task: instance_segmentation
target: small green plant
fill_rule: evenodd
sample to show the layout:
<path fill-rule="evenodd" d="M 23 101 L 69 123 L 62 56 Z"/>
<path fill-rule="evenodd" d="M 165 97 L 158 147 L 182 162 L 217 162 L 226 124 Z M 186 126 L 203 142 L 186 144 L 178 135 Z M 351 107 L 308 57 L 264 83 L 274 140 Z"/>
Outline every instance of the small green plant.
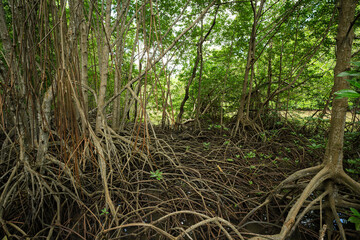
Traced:
<path fill-rule="evenodd" d="M 246 158 L 255 158 L 256 157 L 256 153 L 252 151 L 251 151 L 244 156 Z"/>
<path fill-rule="evenodd" d="M 255 165 L 251 165 L 250 168 L 251 169 L 256 169 L 256 166 Z"/>
<path fill-rule="evenodd" d="M 231 141 L 227 140 L 224 142 L 224 145 L 228 145 L 230 142 Z"/>
<path fill-rule="evenodd" d="M 228 158 L 227 161 L 231 162 L 235 161 L 231 158 Z"/>
<path fill-rule="evenodd" d="M 273 160 L 272 163 L 277 167 L 278 167 L 277 162 L 278 164 L 277 160 Z"/>
<path fill-rule="evenodd" d="M 265 132 L 261 132 L 260 134 L 260 138 L 261 138 L 263 142 L 266 142 L 267 138 L 266 137 L 266 133 Z"/>
<path fill-rule="evenodd" d="M 264 157 L 265 159 L 269 159 L 272 158 L 272 154 L 265 154 Z"/>
<path fill-rule="evenodd" d="M 101 210 L 100 217 L 101 215 L 105 215 L 109 214 L 109 213 L 106 208 L 102 209 Z"/>
<path fill-rule="evenodd" d="M 190 147 L 191 146 L 186 146 L 185 152 L 186 150 L 186 152 L 189 151 Z"/>
<path fill-rule="evenodd" d="M 211 143 L 209 142 L 204 142 L 203 145 L 206 150 L 209 150 L 210 146 Z"/>
<path fill-rule="evenodd" d="M 249 180 L 249 185 L 252 185 L 253 183 L 253 181 Z"/>
<path fill-rule="evenodd" d="M 155 172 L 150 171 L 151 175 L 150 177 L 155 178 L 160 181 L 161 180 L 163 179 L 162 173 L 163 174 L 158 168 Z"/>
<path fill-rule="evenodd" d="M 221 129 L 223 127 L 221 125 L 215 124 L 210 124 L 208 128 L 208 130 L 211 130 L 213 128 L 217 129 Z"/>
<path fill-rule="evenodd" d="M 312 143 L 311 145 L 308 145 L 308 147 L 315 150 L 316 149 L 318 149 L 323 148 L 323 144 Z"/>
<path fill-rule="evenodd" d="M 355 209 L 354 208 L 350 208 L 351 212 L 352 212 L 350 217 L 349 217 L 348 221 L 355 224 L 355 229 L 358 231 L 360 231 L 360 213 Z"/>

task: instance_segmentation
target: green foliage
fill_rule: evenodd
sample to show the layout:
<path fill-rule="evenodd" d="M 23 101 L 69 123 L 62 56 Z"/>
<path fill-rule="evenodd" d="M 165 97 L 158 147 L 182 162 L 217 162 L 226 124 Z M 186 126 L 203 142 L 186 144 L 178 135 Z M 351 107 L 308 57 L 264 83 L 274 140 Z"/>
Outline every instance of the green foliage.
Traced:
<path fill-rule="evenodd" d="M 352 208 L 350 208 L 350 209 L 352 213 L 348 220 L 350 222 L 355 224 L 355 229 L 358 231 L 360 231 L 360 214 L 356 209 Z"/>
<path fill-rule="evenodd" d="M 208 130 L 210 130 L 214 128 L 215 129 L 220 129 L 223 127 L 221 125 L 215 124 L 210 124 L 208 128 Z"/>
<path fill-rule="evenodd" d="M 349 164 L 351 168 L 346 168 L 345 170 L 349 173 L 355 174 L 359 174 L 360 176 L 360 158 L 355 158 L 357 159 L 345 159 L 344 161 L 348 164 Z"/>
<path fill-rule="evenodd" d="M 246 154 L 245 154 L 244 158 L 255 158 L 256 156 L 256 155 L 255 151 L 251 151 L 249 152 Z"/>
<path fill-rule="evenodd" d="M 336 92 L 337 97 L 335 98 L 339 99 L 347 97 L 348 98 L 359 98 L 360 96 L 360 94 L 353 90 L 349 89 L 344 89 Z"/>
<path fill-rule="evenodd" d="M 359 91 L 360 91 L 360 62 L 353 62 L 353 64 L 355 67 L 355 69 L 353 70 L 343 72 L 339 74 L 338 73 L 338 77 L 351 77 L 351 79 L 346 79 L 352 87 L 353 87 L 358 90 L 356 91 L 355 90 L 348 89 L 345 89 L 338 91 L 335 93 L 337 96 L 336 98 L 339 99 L 347 97 L 348 98 L 358 98 L 360 97 L 360 93 L 358 92 L 357 91 Z"/>
<path fill-rule="evenodd" d="M 163 174 L 158 168 L 155 172 L 151 171 L 150 170 L 151 176 L 149 177 L 155 178 L 160 181 L 161 180 L 163 179 L 163 175 L 161 174 Z"/>

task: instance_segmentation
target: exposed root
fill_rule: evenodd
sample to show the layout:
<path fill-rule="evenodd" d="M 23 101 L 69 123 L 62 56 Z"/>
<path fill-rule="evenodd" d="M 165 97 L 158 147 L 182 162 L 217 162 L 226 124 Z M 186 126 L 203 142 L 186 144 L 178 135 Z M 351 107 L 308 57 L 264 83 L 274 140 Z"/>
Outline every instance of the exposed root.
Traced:
<path fill-rule="evenodd" d="M 158 130 L 146 147 L 142 139 L 144 131 L 139 131 L 139 137 L 134 137 L 124 132 L 117 133 L 109 129 L 96 136 L 99 142 L 95 144 L 93 140 L 84 140 L 83 144 L 88 148 L 81 151 L 81 168 L 76 168 L 70 158 L 64 161 L 59 157 L 56 144 L 64 144 L 66 151 L 71 151 L 70 144 L 60 140 L 50 146 L 50 152 L 44 156 L 44 164 L 41 168 L 27 159 L 31 159 L 28 150 L 24 150 L 22 154 L 23 161 L 14 161 L 17 157 L 16 152 L 4 153 L 6 160 L 0 167 L 6 176 L 1 178 L 2 183 L 0 199 L 1 225 L 2 231 L 9 236 L 21 237 L 25 235 L 37 238 L 49 238 L 110 239 L 114 238 L 129 239 L 139 238 L 148 239 L 243 239 L 247 237 L 270 239 L 276 239 L 270 230 L 278 230 L 278 222 L 283 221 L 282 216 L 288 212 L 288 204 L 295 217 L 288 220 L 287 236 L 298 226 L 303 227 L 300 220 L 310 211 L 318 208 L 318 204 L 328 192 L 319 193 L 323 186 L 322 182 L 333 177 L 323 166 L 309 167 L 310 156 L 299 154 L 296 145 L 286 144 L 292 151 L 284 151 L 279 139 L 274 138 L 272 143 L 254 142 L 230 138 L 229 133 L 225 130 L 196 132 L 197 137 L 187 133 L 162 132 Z M 101 173 L 99 158 L 105 158 L 106 177 L 110 199 L 114 209 L 110 209 L 104 194 L 104 177 Z M 150 175 L 158 169 L 163 177 L 159 180 Z M 308 167 L 292 174 L 286 179 L 286 174 L 304 166 Z M 338 204 L 348 206 L 346 198 L 339 198 Z M 290 159 L 298 158 L 299 162 L 279 160 L 286 157 Z M 313 188 L 305 184 L 311 176 Z M 258 235 L 259 231 L 265 229 L 265 235 Z M 305 188 L 306 192 L 300 195 L 301 188 Z M 275 154 L 281 151 L 289 155 Z M 354 200 L 351 206 L 357 206 Z M 295 211 L 293 206 L 300 206 Z"/>
<path fill-rule="evenodd" d="M 348 175 L 343 172 L 343 170 L 341 174 L 335 174 L 333 169 L 326 166 L 324 167 L 320 166 L 322 169 L 315 175 L 307 185 L 300 196 L 296 202 L 291 208 L 286 218 L 281 230 L 279 234 L 271 235 L 257 236 L 251 240 L 260 239 L 266 239 L 281 240 L 291 235 L 299 224 L 301 220 L 309 210 L 313 207 L 316 202 L 320 202 L 327 194 L 329 197 L 329 205 L 333 215 L 339 228 L 342 239 L 346 239 L 345 231 L 339 217 L 335 202 L 336 194 L 333 185 L 334 181 L 335 182 L 349 183 L 345 185 L 349 187 L 353 191 L 352 187 L 357 185 L 358 183 L 351 179 Z M 305 169 L 297 172 L 293 174 L 283 181 L 275 190 L 278 190 L 286 183 L 291 181 L 288 179 L 297 180 L 301 177 L 300 172 L 307 174 L 318 170 L 319 166 L 310 169 Z M 326 181 L 326 190 L 315 199 L 308 203 L 302 213 L 298 214 L 301 208 L 304 207 L 306 199 L 317 189 L 325 183 Z M 265 203 L 269 203 L 269 199 L 266 199 Z M 359 188 L 358 190 L 353 192 L 358 192 Z"/>

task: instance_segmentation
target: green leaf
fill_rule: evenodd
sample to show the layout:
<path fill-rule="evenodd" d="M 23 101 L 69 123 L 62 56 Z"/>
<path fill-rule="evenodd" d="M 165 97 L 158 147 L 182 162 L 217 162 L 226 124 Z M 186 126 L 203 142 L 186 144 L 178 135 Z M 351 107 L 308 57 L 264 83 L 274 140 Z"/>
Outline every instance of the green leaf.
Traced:
<path fill-rule="evenodd" d="M 349 222 L 357 224 L 357 223 L 360 224 L 360 218 L 353 216 L 348 219 Z"/>
<path fill-rule="evenodd" d="M 353 90 L 347 89 L 342 89 L 344 90 L 337 91 L 335 94 L 337 95 L 336 99 L 339 99 L 347 97 L 350 98 L 356 98 L 360 97 L 360 94 Z"/>
<path fill-rule="evenodd" d="M 360 213 L 355 209 L 354 208 L 350 208 L 350 209 L 354 215 L 355 216 L 356 216 L 360 217 Z"/>
<path fill-rule="evenodd" d="M 101 214 L 100 215 L 108 214 L 109 213 L 106 208 L 105 208 L 101 210 Z"/>
<path fill-rule="evenodd" d="M 359 67 L 360 67 L 360 61 L 358 62 L 351 62 L 351 64 L 356 66 Z"/>
<path fill-rule="evenodd" d="M 351 85 L 355 87 L 360 89 L 360 81 L 356 79 L 349 79 L 347 80 L 350 84 Z"/>
<path fill-rule="evenodd" d="M 349 76 L 354 77 L 360 77 L 360 72 L 356 70 L 352 70 L 350 71 L 346 71 L 341 73 L 336 76 L 339 77 L 345 77 Z"/>
<path fill-rule="evenodd" d="M 359 231 L 360 231 L 360 224 L 358 222 L 356 225 L 355 223 L 356 230 Z"/>
<path fill-rule="evenodd" d="M 231 162 L 235 161 L 233 159 L 229 158 L 228 157 L 227 161 Z"/>

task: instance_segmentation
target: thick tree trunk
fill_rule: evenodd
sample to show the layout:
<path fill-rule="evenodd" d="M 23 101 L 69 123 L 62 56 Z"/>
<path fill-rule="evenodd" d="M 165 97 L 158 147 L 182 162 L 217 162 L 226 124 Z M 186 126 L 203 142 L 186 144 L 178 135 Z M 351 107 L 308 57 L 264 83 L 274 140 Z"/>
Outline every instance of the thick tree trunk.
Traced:
<path fill-rule="evenodd" d="M 351 28 L 354 17 L 357 0 L 342 0 L 339 4 L 339 18 L 338 31 L 336 39 L 336 55 L 337 59 L 334 71 L 334 90 L 335 92 L 339 90 L 349 88 L 348 82 L 342 77 L 337 77 L 338 74 L 342 72 L 350 69 L 350 65 L 352 44 L 354 37 L 354 31 L 352 27 Z M 333 169 L 337 171 L 336 169 L 342 169 L 343 153 L 343 146 L 344 132 L 348 102 L 347 97 L 342 99 L 334 99 L 332 106 L 331 122 L 329 138 L 324 159 L 324 163 Z"/>
<path fill-rule="evenodd" d="M 293 181 L 309 174 L 313 174 L 315 169 L 315 175 L 308 184 L 289 211 L 281 230 L 280 233 L 272 236 L 266 236 L 272 239 L 284 239 L 290 235 L 298 225 L 302 217 L 299 213 L 309 196 L 316 190 L 325 185 L 325 189 L 322 195 L 327 197 L 328 203 L 325 212 L 328 240 L 332 239 L 333 223 L 335 219 L 340 232 L 341 238 L 345 240 L 347 238 L 336 208 L 336 202 L 338 194 L 335 184 L 339 183 L 345 185 L 356 194 L 360 194 L 360 184 L 355 181 L 345 174 L 343 167 L 343 142 L 346 119 L 347 99 L 344 99 L 334 99 L 331 117 L 331 122 L 329 138 L 323 162 L 321 166 L 306 169 L 296 172 L 290 176 L 279 185 L 278 189 L 282 188 L 284 184 Z M 350 69 L 351 49 L 354 36 L 354 31 L 352 28 L 357 0 L 340 0 L 339 5 L 339 17 L 336 49 L 337 63 L 334 70 L 334 90 L 337 91 L 343 89 L 350 87 L 345 79 L 336 76 L 340 73 Z M 252 240 L 259 239 L 266 239 L 263 237 L 256 237 Z"/>
<path fill-rule="evenodd" d="M 334 69 L 334 85 L 333 90 L 336 91 L 343 89 L 349 88 L 349 85 L 345 78 L 336 76 L 340 73 L 350 69 L 350 65 L 352 44 L 354 37 L 354 31 L 352 27 L 352 22 L 354 18 L 357 0 L 341 0 L 339 4 L 339 17 L 338 30 L 336 40 L 336 65 Z M 343 173 L 343 154 L 344 132 L 346 120 L 346 115 L 348 104 L 347 98 L 337 99 L 333 100 L 332 108 L 330 130 L 329 138 L 324 158 L 324 165 L 329 168 L 331 172 L 334 176 Z M 334 216 L 333 210 L 330 207 L 325 209 L 326 224 L 330 226 L 333 224 Z M 327 188 L 332 190 L 333 194 L 337 194 L 334 186 L 334 182 L 328 182 Z M 327 235 L 329 240 L 331 239 L 333 228 L 329 226 Z M 329 201 L 333 201 L 334 197 L 330 195 L 328 198 Z M 343 232 L 342 225 L 340 225 L 340 232 Z"/>

